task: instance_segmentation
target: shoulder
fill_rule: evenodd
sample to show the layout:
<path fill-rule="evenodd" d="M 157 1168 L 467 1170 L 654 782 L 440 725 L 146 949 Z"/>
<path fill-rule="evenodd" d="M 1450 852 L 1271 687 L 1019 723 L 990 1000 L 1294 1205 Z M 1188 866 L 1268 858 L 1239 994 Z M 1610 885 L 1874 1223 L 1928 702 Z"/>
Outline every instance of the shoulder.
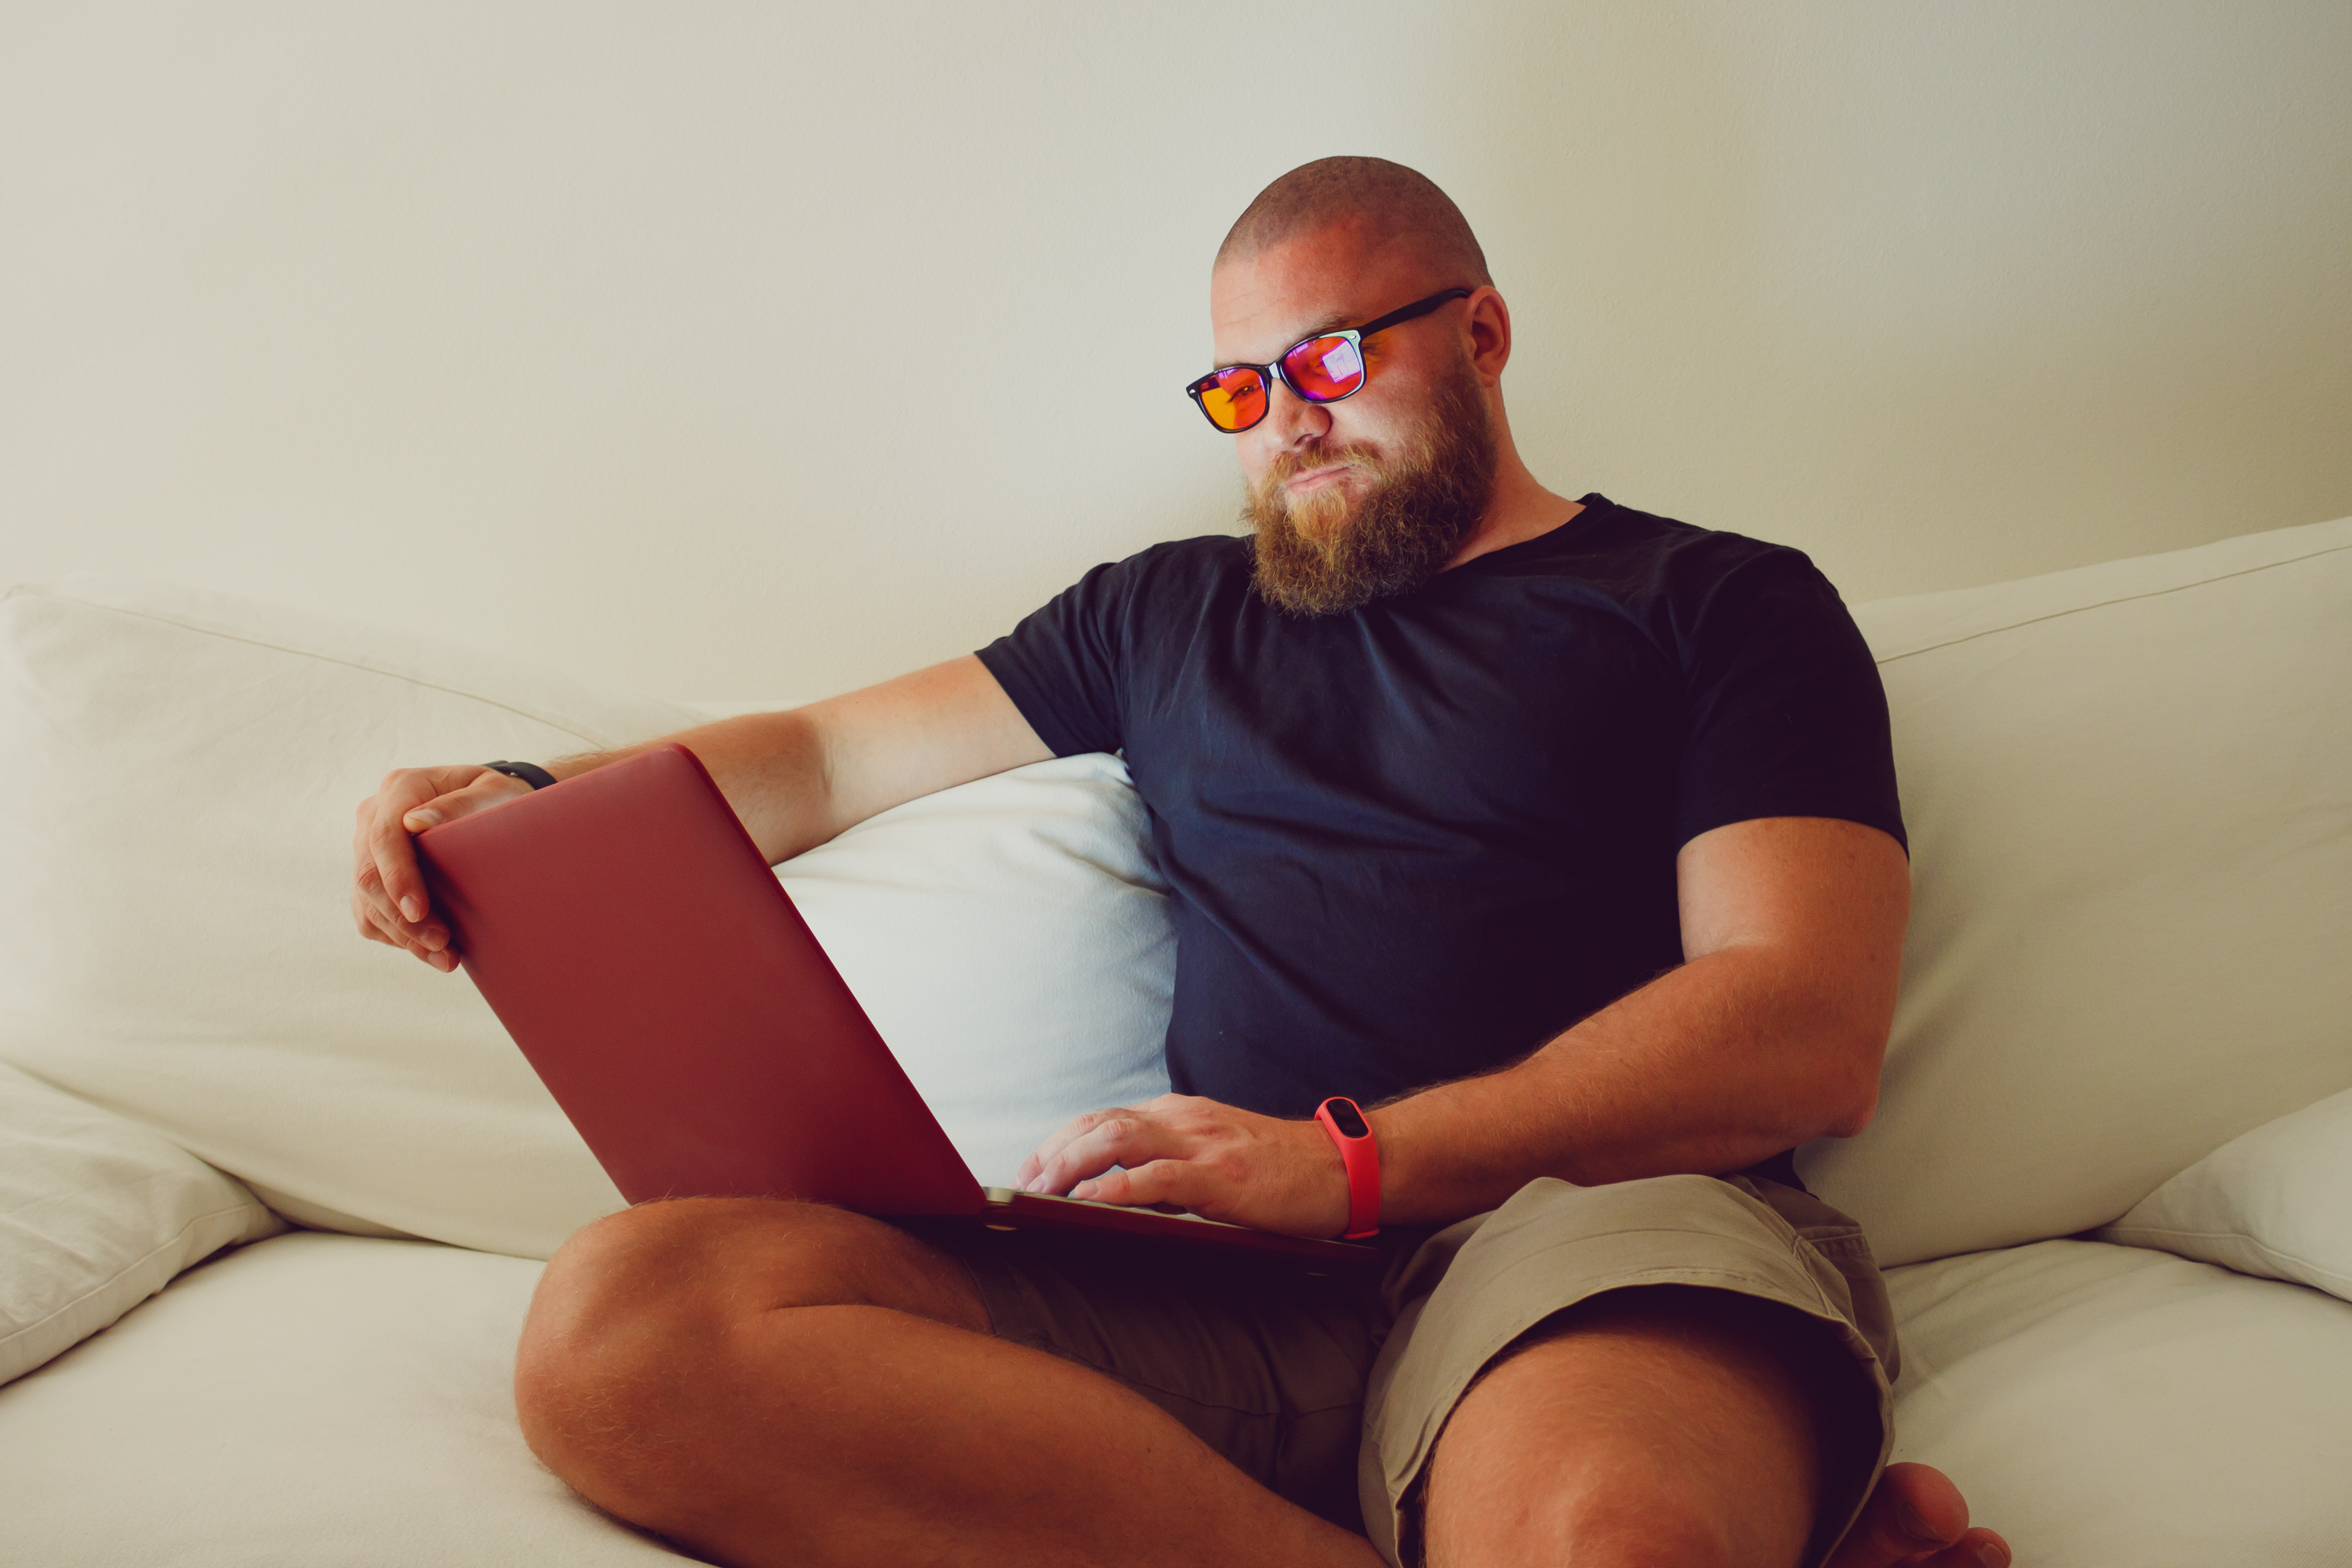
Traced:
<path fill-rule="evenodd" d="M 1228 535 L 1213 535 L 1157 543 L 1135 554 L 1090 570 L 1068 592 L 1101 612 L 1125 619 L 1141 613 L 1197 610 L 1234 589 L 1246 590 L 1253 567 L 1250 540 Z"/>
<path fill-rule="evenodd" d="M 1190 584 L 1209 585 L 1239 577 L 1246 579 L 1252 569 L 1252 545 L 1248 538 L 1227 535 L 1207 535 L 1158 543 L 1115 564 L 1114 570 L 1135 580 L 1167 586 Z"/>
<path fill-rule="evenodd" d="M 1733 579 L 1784 574 L 1819 579 L 1819 571 L 1802 550 L 1728 530 L 1702 528 L 1682 520 L 1619 505 L 1597 495 L 1586 497 L 1587 512 L 1563 529 L 1562 550 L 1574 556 L 1581 570 L 1630 604 L 1704 597 Z"/>
<path fill-rule="evenodd" d="M 1568 526 L 1559 545 L 1559 565 L 1590 583 L 1659 643 L 1688 659 L 1695 645 L 1754 620 L 1790 614 L 1846 619 L 1837 591 L 1801 549 L 1731 531 L 1701 528 L 1678 519 L 1621 506 L 1596 495 L 1586 498 L 1588 512 Z"/>

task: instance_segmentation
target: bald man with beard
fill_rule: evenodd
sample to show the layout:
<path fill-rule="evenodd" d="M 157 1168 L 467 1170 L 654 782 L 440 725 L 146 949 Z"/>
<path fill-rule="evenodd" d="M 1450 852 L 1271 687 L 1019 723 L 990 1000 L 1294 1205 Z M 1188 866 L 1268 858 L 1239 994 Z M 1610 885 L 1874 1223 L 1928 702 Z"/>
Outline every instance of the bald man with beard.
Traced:
<path fill-rule="evenodd" d="M 1512 321 L 1462 214 L 1426 178 L 1383 160 L 1338 157 L 1297 169 L 1260 194 L 1226 237 L 1210 280 L 1216 368 L 1186 389 L 1240 457 L 1249 533 L 1173 541 L 1099 569 L 980 653 L 811 706 L 684 733 L 772 862 L 908 799 L 1056 755 L 1122 750 L 1148 810 L 1179 940 L 1167 1097 L 1080 1116 L 1030 1155 L 1016 1178 L 1026 1190 L 1190 1212 L 1307 1238 L 1376 1223 L 1389 1264 L 1376 1280 L 942 1224 L 893 1223 L 788 1200 L 692 1198 L 642 1205 L 586 1228 L 548 1266 L 520 1347 L 516 1401 L 531 1448 L 593 1503 L 711 1560 L 734 1564 L 1606 1564 L 1968 1568 L 2011 1560 L 1938 1471 L 1887 1462 L 1895 1346 L 1885 1292 L 1857 1225 L 1803 1191 L 1789 1152 L 1868 1123 L 1895 1001 L 1909 882 L 1883 693 L 1843 602 L 1801 553 L 1544 487 L 1518 457 L 1500 394 Z M 453 969 L 408 834 L 528 790 L 511 776 L 458 766 L 396 772 L 361 810 L 353 908 L 362 934 Z M 1356 1181 L 1316 1109 L 1334 1095 L 1366 1106 L 1378 1187 Z M 553 762 L 562 779 L 619 753 Z"/>

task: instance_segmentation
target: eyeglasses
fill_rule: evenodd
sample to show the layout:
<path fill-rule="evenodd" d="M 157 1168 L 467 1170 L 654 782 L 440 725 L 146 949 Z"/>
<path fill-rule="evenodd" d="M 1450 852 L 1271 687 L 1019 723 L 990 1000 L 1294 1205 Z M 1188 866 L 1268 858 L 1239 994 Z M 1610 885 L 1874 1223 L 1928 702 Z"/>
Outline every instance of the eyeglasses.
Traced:
<path fill-rule="evenodd" d="M 1428 296 L 1359 327 L 1306 338 L 1285 351 L 1275 364 L 1235 364 L 1212 371 L 1184 388 L 1214 429 L 1229 434 L 1247 430 L 1265 419 L 1269 408 L 1271 376 L 1276 373 L 1292 392 L 1309 402 L 1327 403 L 1348 398 L 1366 384 L 1367 373 L 1361 351 L 1361 340 L 1431 312 L 1453 299 L 1467 298 L 1474 290 L 1458 287 Z"/>

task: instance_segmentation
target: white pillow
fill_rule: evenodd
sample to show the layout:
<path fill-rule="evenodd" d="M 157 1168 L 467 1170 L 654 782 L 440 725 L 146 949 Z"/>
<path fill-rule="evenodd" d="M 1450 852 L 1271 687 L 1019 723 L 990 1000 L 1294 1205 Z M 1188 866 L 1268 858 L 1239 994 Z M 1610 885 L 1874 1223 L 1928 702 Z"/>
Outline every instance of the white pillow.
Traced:
<path fill-rule="evenodd" d="M 982 1183 L 1008 1186 L 1022 1158 L 1066 1120 L 1087 1110 L 1137 1103 L 1169 1091 L 1163 1044 L 1172 993 L 1174 939 L 1163 887 L 1150 860 L 1145 814 L 1121 760 L 1096 753 L 1036 764 L 904 804 L 779 867 L 784 887 Z"/>
<path fill-rule="evenodd" d="M 0 1384 L 16 1378 L 111 1323 L 184 1270 L 224 1247 L 274 1234 L 283 1223 L 240 1185 L 153 1133 L 11 1069 L 0 1066 Z"/>
<path fill-rule="evenodd" d="M 698 722 L 686 707 L 592 688 L 538 669 L 420 639 L 159 584 L 87 581 L 0 598 L 0 1058 L 156 1129 L 310 1225 L 411 1235 L 538 1258 L 621 1199 L 471 986 L 355 936 L 347 909 L 352 809 L 393 766 L 560 754 L 624 743 Z M 858 993 L 985 1179 L 1003 1179 L 1013 1145 L 1077 1110 L 1154 1092 L 1171 955 L 1137 807 L 1116 762 L 1102 758 L 1050 764 L 904 807 L 784 870 Z"/>
<path fill-rule="evenodd" d="M 2251 1274 L 2307 1284 L 2352 1301 L 2352 1091 L 2346 1091 L 2242 1134 L 2174 1177 L 2097 1235 L 2100 1239 L 2159 1249 Z"/>
<path fill-rule="evenodd" d="M 2169 1176 L 2231 1137 L 2352 1083 L 2352 518 L 2012 583 L 1858 607 L 1886 685 L 1913 862 L 1916 903 L 1877 1120 L 1859 1139 L 1809 1146 L 1800 1165 L 1817 1192 L 1861 1219 L 1888 1265 L 2076 1233 L 2116 1219 Z"/>

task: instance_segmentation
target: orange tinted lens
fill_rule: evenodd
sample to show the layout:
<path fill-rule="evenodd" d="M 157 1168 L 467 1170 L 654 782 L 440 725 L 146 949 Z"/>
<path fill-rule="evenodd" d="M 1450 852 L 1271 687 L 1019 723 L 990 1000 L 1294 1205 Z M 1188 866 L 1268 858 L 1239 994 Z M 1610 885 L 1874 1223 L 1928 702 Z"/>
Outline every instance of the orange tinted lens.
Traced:
<path fill-rule="evenodd" d="M 1283 363 L 1292 384 L 1303 396 L 1315 401 L 1332 401 L 1349 394 L 1363 384 L 1364 365 L 1357 344 L 1346 336 L 1315 338 L 1298 345 L 1285 356 Z"/>
<path fill-rule="evenodd" d="M 1215 426 L 1234 433 L 1255 423 L 1265 415 L 1267 391 L 1264 380 L 1255 370 L 1237 367 L 1214 373 L 1199 385 L 1200 402 Z"/>

